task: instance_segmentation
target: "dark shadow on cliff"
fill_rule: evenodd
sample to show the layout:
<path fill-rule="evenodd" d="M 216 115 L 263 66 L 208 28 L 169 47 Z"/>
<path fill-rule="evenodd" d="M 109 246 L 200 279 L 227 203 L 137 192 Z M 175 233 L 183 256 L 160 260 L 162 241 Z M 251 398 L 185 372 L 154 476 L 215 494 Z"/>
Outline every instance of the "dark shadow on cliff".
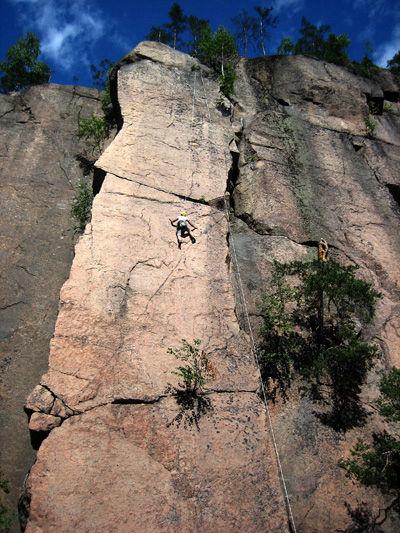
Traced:
<path fill-rule="evenodd" d="M 194 390 L 181 389 L 169 386 L 166 392 L 172 394 L 176 401 L 178 408 L 178 414 L 166 425 L 169 427 L 175 424 L 179 427 L 183 423 L 184 428 L 187 429 L 195 426 L 198 432 L 200 429 L 199 423 L 201 418 L 213 410 L 211 399 L 204 394 Z"/>
<path fill-rule="evenodd" d="M 274 401 L 278 393 L 286 400 L 288 390 L 295 380 L 299 385 L 299 392 L 320 408 L 314 413 L 322 422 L 337 431 L 345 431 L 365 424 L 367 416 L 360 399 L 363 384 L 379 353 L 378 348 L 363 337 L 363 330 L 373 319 L 377 300 L 380 296 L 368 283 L 355 277 L 356 266 L 344 266 L 333 260 L 326 262 L 316 260 L 309 262 L 296 261 L 275 265 L 269 290 L 264 294 L 260 310 L 262 321 L 258 350 L 261 372 L 269 399 Z"/>

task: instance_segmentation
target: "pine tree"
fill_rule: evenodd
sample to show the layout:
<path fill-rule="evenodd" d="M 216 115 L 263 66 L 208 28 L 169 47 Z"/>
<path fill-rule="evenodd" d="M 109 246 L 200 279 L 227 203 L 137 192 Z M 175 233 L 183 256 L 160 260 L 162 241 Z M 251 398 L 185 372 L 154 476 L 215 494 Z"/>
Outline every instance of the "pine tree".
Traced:
<path fill-rule="evenodd" d="M 275 27 L 278 19 L 272 15 L 273 7 L 264 7 L 257 4 L 254 8 L 257 14 L 257 25 L 255 31 L 255 40 L 258 46 L 264 57 L 266 54 L 266 45 L 265 45 L 268 35 L 267 27 Z"/>
<path fill-rule="evenodd" d="M 181 35 L 185 30 L 187 26 L 187 21 L 182 9 L 180 5 L 176 2 L 172 4 L 172 5 L 168 14 L 171 21 L 165 25 L 166 29 L 170 31 L 172 36 L 172 42 L 174 50 L 177 46 L 177 44 L 181 45 Z"/>
<path fill-rule="evenodd" d="M 210 30 L 209 21 L 205 19 L 202 19 L 192 15 L 187 17 L 187 24 L 188 30 L 190 34 L 190 40 L 187 45 L 188 51 L 193 57 L 198 57 L 199 51 L 199 43 L 201 40 L 203 32 Z"/>
<path fill-rule="evenodd" d="M 0 92 L 7 92 L 20 90 L 33 85 L 48 83 L 51 73 L 48 65 L 38 60 L 40 53 L 40 42 L 37 36 L 33 33 L 29 32 L 8 49 L 6 56 L 6 60 L 0 62 L 0 70 L 4 73 L 0 80 Z"/>
<path fill-rule="evenodd" d="M 254 38 L 255 33 L 257 28 L 257 21 L 254 17 L 250 16 L 246 9 L 242 9 L 239 14 L 232 18 L 232 22 L 235 28 L 235 36 L 243 51 L 243 56 L 247 58 L 249 44 Z"/>
<path fill-rule="evenodd" d="M 387 68 L 397 76 L 400 77 L 400 49 L 387 63 Z"/>

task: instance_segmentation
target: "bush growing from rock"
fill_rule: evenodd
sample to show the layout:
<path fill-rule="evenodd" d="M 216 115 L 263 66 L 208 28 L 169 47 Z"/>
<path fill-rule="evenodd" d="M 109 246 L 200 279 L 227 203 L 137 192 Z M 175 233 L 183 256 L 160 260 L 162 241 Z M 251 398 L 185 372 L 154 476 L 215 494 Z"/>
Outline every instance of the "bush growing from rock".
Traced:
<path fill-rule="evenodd" d="M 195 339 L 192 345 L 183 338 L 181 347 L 177 348 L 169 348 L 168 353 L 175 356 L 179 360 L 186 364 L 180 366 L 172 373 L 180 378 L 177 388 L 168 384 L 166 392 L 171 393 L 175 396 L 179 409 L 178 413 L 168 426 L 175 422 L 179 425 L 183 419 L 185 426 L 195 425 L 198 430 L 201 416 L 205 414 L 212 409 L 211 399 L 204 394 L 202 388 L 206 381 L 206 377 L 210 375 L 208 359 L 204 351 L 200 349 L 201 340 Z"/>
<path fill-rule="evenodd" d="M 109 134 L 109 125 L 106 119 L 93 114 L 91 117 L 85 118 L 80 118 L 78 122 L 78 138 L 85 140 L 91 149 L 92 154 L 101 151 L 102 145 Z"/>
<path fill-rule="evenodd" d="M 73 219 L 75 223 L 74 231 L 84 231 L 86 224 L 90 221 L 91 215 L 91 210 L 93 198 L 93 193 L 92 189 L 91 184 L 84 180 L 81 180 L 78 184 L 75 190 L 75 195 L 72 202 L 71 209 L 71 214 Z"/>
<path fill-rule="evenodd" d="M 358 400 L 362 384 L 378 353 L 377 348 L 366 341 L 363 337 L 364 326 L 372 321 L 379 294 L 366 282 L 355 277 L 356 266 L 343 266 L 332 260 L 324 264 L 316 260 L 309 262 L 295 261 L 283 264 L 275 264 L 270 290 L 264 294 L 260 311 L 262 317 L 261 340 L 259 346 L 259 356 L 262 366 L 262 372 L 270 397 L 274 398 L 278 390 L 284 395 L 296 376 L 302 377 L 303 388 L 310 398 L 330 406 L 330 412 L 322 415 L 322 420 L 338 430 L 345 430 L 363 421 L 364 412 Z"/>
<path fill-rule="evenodd" d="M 367 135 L 371 138 L 374 136 L 377 125 L 376 121 L 374 120 L 372 115 L 370 114 L 368 114 L 368 115 L 364 120 L 367 131 Z"/>

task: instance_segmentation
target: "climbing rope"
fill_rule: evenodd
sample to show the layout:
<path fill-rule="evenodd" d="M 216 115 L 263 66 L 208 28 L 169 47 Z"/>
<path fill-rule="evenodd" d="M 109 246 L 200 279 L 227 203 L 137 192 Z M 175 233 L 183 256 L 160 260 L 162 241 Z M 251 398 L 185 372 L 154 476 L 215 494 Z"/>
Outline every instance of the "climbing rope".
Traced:
<path fill-rule="evenodd" d="M 273 428 L 271 415 L 269 409 L 265 387 L 262 377 L 260 362 L 258 356 L 254 335 L 249 316 L 238 259 L 236 249 L 235 242 L 230 222 L 230 215 L 229 206 L 227 202 L 227 195 L 225 195 L 225 209 L 227 218 L 229 234 L 231 238 L 233 257 L 243 308 L 247 323 L 251 342 L 251 348 L 253 357 L 259 371 L 262 395 L 267 417 L 271 438 L 273 445 L 280 478 L 289 521 L 289 526 L 293 533 L 297 533 L 289 495 L 284 475 L 274 430 Z M 207 108 L 209 120 L 209 127 L 211 121 L 210 110 L 203 77 L 201 74 L 201 80 Z M 225 161 L 226 163 L 226 154 Z"/>
<path fill-rule="evenodd" d="M 229 234 L 231 237 L 233 256 L 241 298 L 244 312 L 247 321 L 251 343 L 251 347 L 253 356 L 259 371 L 262 394 L 268 421 L 270 433 L 272 441 L 282 485 L 289 520 L 293 533 L 296 533 L 296 529 L 289 495 L 284 475 L 279 452 L 273 427 L 264 383 L 262 378 L 260 362 L 258 356 L 253 331 L 250 320 L 245 296 L 243 286 L 233 233 L 231 229 L 229 207 L 227 204 L 227 199 L 225 195 L 225 207 L 227 215 Z"/>
<path fill-rule="evenodd" d="M 189 140 L 189 148 L 185 168 L 184 170 L 186 174 L 186 193 L 184 197 L 184 202 L 186 202 L 191 190 L 192 184 L 189 179 L 189 172 L 191 168 L 192 156 L 192 152 Z M 193 130 L 194 116 L 195 105 L 196 93 L 196 89 L 197 73 L 198 72 L 194 71 L 194 76 L 192 96 L 192 109 L 191 114 L 190 129 Z"/>
<path fill-rule="evenodd" d="M 233 257 L 242 304 L 248 327 L 251 344 L 251 349 L 253 357 L 259 371 L 262 396 L 267 416 L 268 424 L 277 464 L 280 478 L 287 512 L 289 520 L 289 527 L 293 533 L 297 533 L 288 490 L 282 466 L 270 412 L 264 383 L 262 377 L 261 368 L 256 346 L 253 330 L 250 319 L 242 281 L 239 263 L 236 250 L 235 241 L 230 222 L 230 213 L 226 194 L 225 199 L 225 209 L 227 218 L 229 233 L 231 238 Z M 211 125 L 211 117 L 208 99 L 203 77 L 201 72 L 201 82 L 208 112 L 209 129 Z M 194 76 L 192 103 L 192 110 L 191 125 L 193 127 L 196 91 L 196 70 Z M 191 162 L 191 148 L 188 154 L 188 159 L 186 167 L 188 173 Z M 183 200 L 187 201 L 188 193 Z"/>

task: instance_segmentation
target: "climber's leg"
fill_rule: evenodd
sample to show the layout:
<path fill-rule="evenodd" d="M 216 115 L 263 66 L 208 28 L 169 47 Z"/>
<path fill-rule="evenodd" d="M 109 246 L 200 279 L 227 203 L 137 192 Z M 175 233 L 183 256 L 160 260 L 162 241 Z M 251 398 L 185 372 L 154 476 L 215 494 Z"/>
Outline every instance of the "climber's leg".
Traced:
<path fill-rule="evenodd" d="M 187 228 L 187 233 L 191 240 L 191 241 L 193 245 L 196 241 L 196 240 L 192 234 L 189 228 Z"/>
<path fill-rule="evenodd" d="M 177 229 L 176 234 L 178 246 L 179 250 L 181 248 L 182 240 L 182 233 L 181 229 Z"/>

